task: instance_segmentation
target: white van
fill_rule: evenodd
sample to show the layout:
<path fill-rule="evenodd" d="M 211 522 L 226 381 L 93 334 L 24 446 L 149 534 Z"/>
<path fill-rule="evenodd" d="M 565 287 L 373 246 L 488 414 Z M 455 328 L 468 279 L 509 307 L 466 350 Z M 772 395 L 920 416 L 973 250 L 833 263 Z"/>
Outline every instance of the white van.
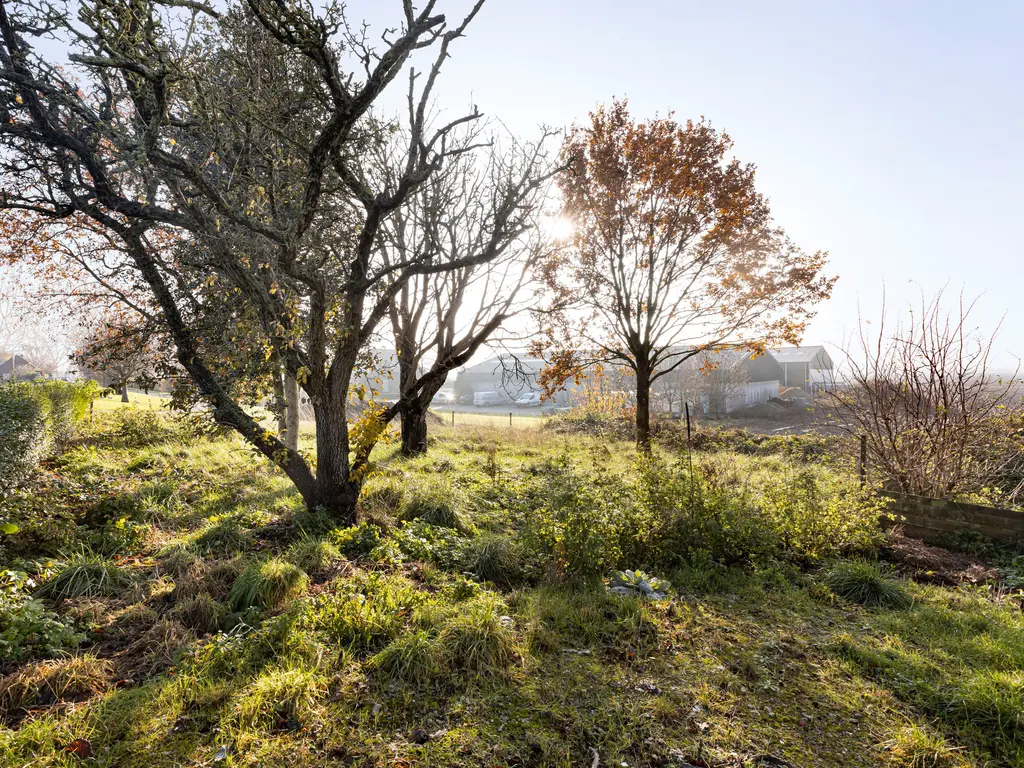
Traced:
<path fill-rule="evenodd" d="M 505 393 L 497 391 L 484 391 L 475 393 L 473 397 L 473 405 L 478 407 L 483 406 L 490 406 L 506 404 L 510 402 L 510 398 Z"/>

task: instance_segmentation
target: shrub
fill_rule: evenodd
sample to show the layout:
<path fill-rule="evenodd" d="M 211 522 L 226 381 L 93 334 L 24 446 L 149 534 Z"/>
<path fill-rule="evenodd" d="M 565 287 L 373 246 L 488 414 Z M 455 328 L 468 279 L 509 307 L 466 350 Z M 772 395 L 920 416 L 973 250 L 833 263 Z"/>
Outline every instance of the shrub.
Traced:
<path fill-rule="evenodd" d="M 308 576 L 296 565 L 280 560 L 272 559 L 252 564 L 238 576 L 228 597 L 228 602 L 232 610 L 239 611 L 254 607 L 274 610 L 280 607 L 288 600 L 304 591 L 308 583 Z"/>
<path fill-rule="evenodd" d="M 614 488 L 608 480 L 597 482 L 583 478 L 567 460 L 551 465 L 535 478 L 538 485 L 536 496 L 523 511 L 523 518 L 519 526 L 525 546 L 540 557 L 554 576 L 573 578 L 596 578 L 617 565 L 620 558 L 619 544 L 624 496 L 621 484 Z"/>
<path fill-rule="evenodd" d="M 65 565 L 50 579 L 41 585 L 36 592 L 36 596 L 50 599 L 58 602 L 69 598 L 105 596 L 114 594 L 130 583 L 131 579 L 127 572 L 102 556 L 87 550 L 83 550 L 71 557 Z"/>
<path fill-rule="evenodd" d="M 178 437 L 182 437 L 177 422 L 165 417 L 155 410 L 146 410 L 132 406 L 118 409 L 112 416 L 111 436 L 118 445 L 125 448 L 142 448 Z"/>
<path fill-rule="evenodd" d="M 515 637 L 509 625 L 511 620 L 502 614 L 503 605 L 493 595 L 485 595 L 466 604 L 448 620 L 438 636 L 438 644 L 443 658 L 456 676 L 467 674 L 479 677 L 490 677 L 504 674 L 510 666 L 518 660 L 519 654 Z"/>
<path fill-rule="evenodd" d="M 58 449 L 67 445 L 74 436 L 77 425 L 87 417 L 92 401 L 99 396 L 100 388 L 97 382 L 93 381 L 68 382 L 56 380 L 43 380 L 31 384 L 39 389 L 50 405 L 49 418 L 49 429 L 53 442 Z"/>
<path fill-rule="evenodd" d="M 28 478 L 40 461 L 49 452 L 52 442 L 46 426 L 51 407 L 40 389 L 30 383 L 0 385 L 0 493 L 5 493 L 14 488 Z"/>
<path fill-rule="evenodd" d="M 826 574 L 824 582 L 836 595 L 846 600 L 868 606 L 876 606 L 893 609 L 907 609 L 913 604 L 913 599 L 899 583 L 885 572 L 878 564 L 859 560 L 842 562 L 834 567 Z"/>
<path fill-rule="evenodd" d="M 396 681 L 417 685 L 425 684 L 435 678 L 439 672 L 438 656 L 436 644 L 424 631 L 418 630 L 404 635 L 392 642 L 368 660 L 367 666 L 385 680 Z"/>

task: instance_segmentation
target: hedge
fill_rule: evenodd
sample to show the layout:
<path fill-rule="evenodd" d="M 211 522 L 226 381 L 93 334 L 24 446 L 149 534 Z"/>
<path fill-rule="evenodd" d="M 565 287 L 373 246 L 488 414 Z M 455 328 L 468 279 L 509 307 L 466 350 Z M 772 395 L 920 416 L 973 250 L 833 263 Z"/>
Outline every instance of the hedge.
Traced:
<path fill-rule="evenodd" d="M 31 475 L 41 459 L 64 447 L 74 434 L 76 424 L 85 418 L 92 400 L 97 396 L 99 389 L 95 382 L 42 381 L 0 384 L 0 493 L 5 493 L 16 487 Z"/>

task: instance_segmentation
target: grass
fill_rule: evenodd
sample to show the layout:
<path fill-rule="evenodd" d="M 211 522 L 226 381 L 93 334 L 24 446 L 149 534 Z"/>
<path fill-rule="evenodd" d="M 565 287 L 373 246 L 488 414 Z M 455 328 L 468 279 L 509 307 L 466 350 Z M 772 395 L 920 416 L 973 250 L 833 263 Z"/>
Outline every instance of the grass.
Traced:
<path fill-rule="evenodd" d="M 122 568 L 100 555 L 82 549 L 77 553 L 72 555 L 54 576 L 43 583 L 36 592 L 36 596 L 59 602 L 70 598 L 103 596 L 110 595 L 123 588 L 130 582 L 130 577 Z"/>
<path fill-rule="evenodd" d="M 875 606 L 892 609 L 907 609 L 911 607 L 913 599 L 903 586 L 890 576 L 876 563 L 855 560 L 837 564 L 825 576 L 824 582 L 838 597 L 867 606 Z"/>
<path fill-rule="evenodd" d="M 233 611 L 242 611 L 248 608 L 279 609 L 289 600 L 294 598 L 304 591 L 308 583 L 308 578 L 304 571 L 294 564 L 282 560 L 272 559 L 265 561 L 254 563 L 239 574 L 228 596 L 228 603 Z"/>
<path fill-rule="evenodd" d="M 764 754 L 799 766 L 929 768 L 1024 766 L 1024 618 L 1017 597 L 982 587 L 938 587 L 900 579 L 885 568 L 839 552 L 801 560 L 786 549 L 733 562 L 657 542 L 676 541 L 662 524 L 683 486 L 642 487 L 629 443 L 482 423 L 436 428 L 427 455 L 404 460 L 393 445 L 379 449 L 356 533 L 333 529 L 330 519 L 307 515 L 286 480 L 233 437 L 192 439 L 170 432 L 150 440 L 85 443 L 61 457 L 32 500 L 5 498 L 4 514 L 31 522 L 3 544 L 43 590 L 44 605 L 88 637 L 80 648 L 10 663 L 0 671 L 0 766 L 49 765 L 145 766 L 208 765 L 226 747 L 221 765 L 591 766 L 595 749 L 601 765 L 748 764 Z M 695 465 L 713 471 L 730 499 L 753 499 L 808 552 L 833 533 L 857 543 L 856 529 L 816 527 L 823 518 L 848 519 L 847 511 L 808 479 L 808 467 L 786 457 L 695 454 Z M 120 562 L 93 555 L 51 560 L 93 535 L 89 510 L 132 511 L 153 528 Z M 600 578 L 622 568 L 639 569 L 672 583 L 668 600 L 610 594 Z M 76 738 L 89 739 L 94 757 L 82 762 L 62 750 Z M 437 508 L 404 521 L 404 509 L 428 499 Z M 722 545 L 712 515 L 702 531 L 716 547 Z M 585 563 L 587 573 L 569 573 L 572 563 Z M 668 465 L 680 457 L 662 449 Z"/>

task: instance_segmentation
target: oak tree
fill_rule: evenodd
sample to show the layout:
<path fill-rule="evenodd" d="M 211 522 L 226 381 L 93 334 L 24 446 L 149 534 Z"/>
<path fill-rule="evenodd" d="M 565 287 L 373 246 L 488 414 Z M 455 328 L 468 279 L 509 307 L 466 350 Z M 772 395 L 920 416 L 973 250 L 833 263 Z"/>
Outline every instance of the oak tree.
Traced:
<path fill-rule="evenodd" d="M 549 389 L 590 363 L 623 366 L 634 375 L 636 391 L 636 440 L 641 449 L 650 446 L 650 386 L 689 359 L 716 349 L 743 349 L 753 353 L 778 344 L 797 344 L 815 303 L 828 297 L 835 279 L 823 274 L 827 254 L 801 252 L 772 220 L 768 201 L 755 189 L 755 167 L 729 158 L 732 140 L 705 121 L 679 123 L 670 117 L 634 122 L 623 100 L 593 111 L 587 124 L 571 129 L 562 151 L 573 172 L 558 177 L 566 216 L 574 225 L 572 240 L 548 273 L 556 295 L 572 297 L 572 309 L 557 313 L 556 321 L 548 325 L 550 365 L 544 376 Z"/>

